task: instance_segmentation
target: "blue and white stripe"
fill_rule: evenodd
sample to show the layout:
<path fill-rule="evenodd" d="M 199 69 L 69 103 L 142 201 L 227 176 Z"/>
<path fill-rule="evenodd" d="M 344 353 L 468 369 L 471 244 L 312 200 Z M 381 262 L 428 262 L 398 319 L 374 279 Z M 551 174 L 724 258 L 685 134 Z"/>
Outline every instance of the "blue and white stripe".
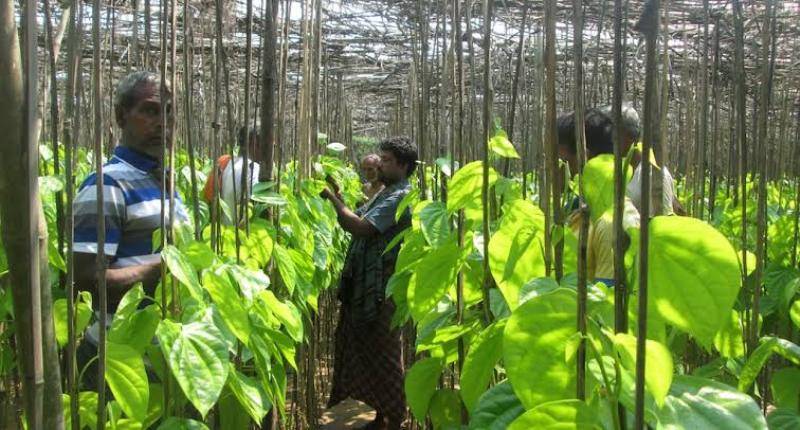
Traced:
<path fill-rule="evenodd" d="M 152 234 L 160 227 L 161 207 L 161 185 L 154 172 L 159 166 L 156 160 L 123 146 L 115 148 L 114 156 L 104 165 L 103 181 L 105 232 L 106 239 L 104 249 L 106 255 L 111 258 L 110 268 L 117 268 L 154 263 L 160 260 L 159 253 L 153 251 Z M 98 218 L 97 203 L 96 176 L 93 172 L 81 185 L 73 205 L 75 219 L 73 252 L 97 254 L 97 243 L 97 224 Z M 175 198 L 176 222 L 188 222 L 188 217 L 183 204 L 176 193 Z M 168 218 L 171 199 L 166 199 L 165 203 Z"/>

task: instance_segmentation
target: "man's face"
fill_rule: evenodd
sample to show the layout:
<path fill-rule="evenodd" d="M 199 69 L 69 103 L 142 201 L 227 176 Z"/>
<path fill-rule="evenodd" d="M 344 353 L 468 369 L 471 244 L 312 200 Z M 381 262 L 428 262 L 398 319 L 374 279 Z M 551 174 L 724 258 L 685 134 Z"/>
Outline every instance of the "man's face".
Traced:
<path fill-rule="evenodd" d="M 157 84 L 140 85 L 135 89 L 136 95 L 136 102 L 128 111 L 117 112 L 117 121 L 123 132 L 125 144 L 139 151 L 156 158 L 162 158 L 162 135 L 167 132 L 166 141 L 170 141 L 169 126 L 165 131 L 162 124 L 163 120 L 161 113 L 162 105 L 160 90 Z M 167 121 L 171 120 L 171 94 L 167 93 L 166 107 Z"/>
<path fill-rule="evenodd" d="M 378 170 L 379 179 L 386 184 L 391 184 L 406 178 L 407 166 L 399 162 L 392 152 L 386 151 L 380 151 L 380 158 L 381 161 Z"/>
<path fill-rule="evenodd" d="M 374 157 L 370 157 L 362 160 L 361 167 L 362 173 L 367 181 L 371 183 L 376 181 L 378 178 L 378 174 L 380 166 L 380 162 L 378 158 Z"/>

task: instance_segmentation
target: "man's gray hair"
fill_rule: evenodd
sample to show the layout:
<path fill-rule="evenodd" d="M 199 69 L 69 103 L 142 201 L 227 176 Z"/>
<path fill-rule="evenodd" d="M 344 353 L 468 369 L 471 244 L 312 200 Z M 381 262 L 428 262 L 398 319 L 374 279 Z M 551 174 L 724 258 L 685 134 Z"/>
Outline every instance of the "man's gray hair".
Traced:
<path fill-rule="evenodd" d="M 630 103 L 623 103 L 621 107 L 622 112 L 622 125 L 625 132 L 630 138 L 636 141 L 640 138 L 641 132 L 641 124 L 639 114 Z M 608 105 L 601 108 L 602 112 L 607 115 L 614 121 L 612 106 Z"/>
<path fill-rule="evenodd" d="M 158 88 L 160 84 L 160 77 L 155 73 L 147 71 L 139 71 L 128 74 L 118 84 L 115 94 L 114 103 L 114 110 L 117 111 L 121 110 L 126 111 L 132 108 L 136 102 L 136 91 L 140 86 L 147 85 L 154 85 Z"/>

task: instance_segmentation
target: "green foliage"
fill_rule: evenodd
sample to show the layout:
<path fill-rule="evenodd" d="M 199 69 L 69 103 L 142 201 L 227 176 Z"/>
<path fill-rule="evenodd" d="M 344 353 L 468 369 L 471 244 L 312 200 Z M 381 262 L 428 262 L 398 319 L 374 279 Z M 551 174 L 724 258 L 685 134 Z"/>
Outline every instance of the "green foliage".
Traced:
<path fill-rule="evenodd" d="M 566 289 L 559 289 L 549 293 L 536 297 L 526 302 L 513 311 L 504 331 L 503 356 L 509 380 L 522 404 L 529 409 L 546 402 L 572 398 L 575 393 L 575 366 L 565 362 L 564 355 L 566 342 L 576 331 L 575 321 L 576 315 L 576 296 L 574 292 Z"/>
<path fill-rule="evenodd" d="M 526 411 L 517 397 L 511 384 L 507 381 L 504 381 L 486 391 L 479 399 L 474 409 L 471 414 L 471 419 L 469 427 L 472 430 L 484 429 L 489 430 L 505 430 L 519 416 Z"/>
<path fill-rule="evenodd" d="M 730 310 L 738 294 L 741 282 L 738 259 L 735 251 L 725 237 L 708 224 L 692 218 L 673 216 L 654 218 L 650 224 L 650 236 L 648 281 L 650 288 L 647 304 L 655 314 L 674 326 L 691 334 L 702 344 L 711 344 L 716 333 L 725 326 L 730 317 Z"/>
<path fill-rule="evenodd" d="M 507 429 L 511 430 L 542 429 L 574 429 L 578 430 L 599 428 L 596 422 L 596 412 L 582 401 L 576 400 L 564 400 L 552 402 L 544 403 L 528 411 L 516 419 Z"/>

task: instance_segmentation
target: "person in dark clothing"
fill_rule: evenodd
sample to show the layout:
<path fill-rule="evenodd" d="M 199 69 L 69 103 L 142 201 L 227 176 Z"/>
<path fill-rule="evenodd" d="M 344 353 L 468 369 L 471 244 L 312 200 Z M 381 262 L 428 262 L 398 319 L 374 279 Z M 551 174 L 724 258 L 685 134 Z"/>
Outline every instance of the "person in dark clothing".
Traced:
<path fill-rule="evenodd" d="M 339 296 L 342 303 L 336 337 L 333 386 L 329 403 L 331 407 L 348 398 L 362 401 L 377 410 L 376 420 L 364 427 L 368 429 L 399 429 L 405 417 L 405 406 L 400 331 L 391 327 L 391 320 L 396 306 L 385 295 L 386 284 L 394 271 L 399 245 L 384 253 L 385 248 L 393 238 L 411 224 L 411 215 L 407 208 L 396 222 L 395 215 L 399 204 L 410 191 L 408 178 L 415 170 L 417 159 L 417 146 L 405 136 L 383 140 L 379 145 L 380 155 L 379 177 L 385 186 L 375 197 L 355 211 L 350 211 L 336 193 L 327 189 L 321 194 L 335 206 L 340 226 L 352 236 L 341 278 Z"/>

